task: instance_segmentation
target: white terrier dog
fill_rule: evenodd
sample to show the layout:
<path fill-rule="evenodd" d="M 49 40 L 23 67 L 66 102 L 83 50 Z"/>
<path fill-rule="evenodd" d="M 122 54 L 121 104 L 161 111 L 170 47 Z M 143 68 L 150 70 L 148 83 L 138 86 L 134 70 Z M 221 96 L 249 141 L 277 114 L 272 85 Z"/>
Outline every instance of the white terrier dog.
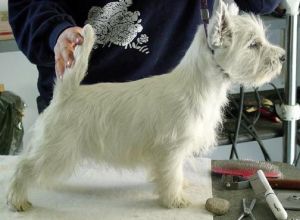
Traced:
<path fill-rule="evenodd" d="M 164 206 L 171 208 L 186 207 L 189 203 L 183 195 L 183 160 L 194 153 L 201 154 L 216 145 L 216 134 L 222 118 L 222 109 L 227 102 L 227 91 L 232 83 L 243 84 L 247 86 L 258 86 L 270 80 L 280 73 L 285 54 L 284 50 L 269 43 L 265 36 L 265 31 L 260 19 L 252 15 L 239 15 L 230 12 L 229 7 L 220 1 L 208 27 L 208 38 L 206 38 L 203 26 L 200 26 L 191 46 L 178 66 L 171 73 L 126 83 L 102 83 L 91 85 L 79 85 L 86 73 L 88 65 L 88 58 L 94 43 L 94 33 L 91 26 L 86 25 L 83 30 L 84 42 L 82 46 L 78 46 L 75 51 L 76 62 L 73 68 L 66 70 L 63 80 L 58 80 L 55 87 L 53 100 L 48 108 L 40 116 L 34 126 L 31 144 L 25 151 L 13 177 L 7 196 L 7 202 L 14 210 L 25 211 L 31 206 L 27 196 L 28 187 L 35 183 L 48 184 L 62 175 L 71 174 L 77 164 L 84 160 L 107 163 L 113 166 L 129 168 L 141 165 L 149 169 L 151 176 L 156 184 L 160 200 Z"/>

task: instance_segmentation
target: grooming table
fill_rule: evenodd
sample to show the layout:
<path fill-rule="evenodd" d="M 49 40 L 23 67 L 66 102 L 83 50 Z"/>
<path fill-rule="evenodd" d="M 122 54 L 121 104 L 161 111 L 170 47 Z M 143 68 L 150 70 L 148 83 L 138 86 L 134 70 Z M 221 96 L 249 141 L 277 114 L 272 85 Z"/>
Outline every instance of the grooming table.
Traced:
<path fill-rule="evenodd" d="M 184 209 L 167 209 L 162 207 L 158 204 L 157 197 L 153 192 L 155 186 L 147 181 L 143 170 L 125 171 L 116 171 L 110 168 L 98 167 L 88 164 L 82 165 L 70 179 L 59 184 L 53 189 L 44 190 L 38 189 L 32 189 L 29 193 L 29 200 L 33 203 L 33 208 L 26 212 L 12 212 L 8 210 L 5 200 L 5 194 L 9 181 L 18 158 L 17 156 L 0 156 L 0 220 L 13 220 L 15 219 L 30 220 L 94 220 L 98 219 L 105 220 L 127 220 L 131 219 L 140 220 L 178 220 L 213 220 L 212 214 L 205 210 L 204 205 L 208 197 L 212 197 L 210 171 L 211 161 L 208 159 L 197 159 L 194 163 L 193 169 L 190 165 L 185 166 L 185 175 L 189 181 L 189 186 L 186 190 L 190 200 L 194 204 L 192 206 Z"/>
<path fill-rule="evenodd" d="M 191 165 L 185 166 L 185 175 L 189 181 L 189 185 L 186 190 L 189 197 L 193 204 L 191 207 L 183 209 L 165 209 L 158 205 L 157 197 L 153 192 L 154 186 L 146 180 L 145 174 L 142 170 L 128 171 L 116 171 L 109 168 L 101 167 L 97 167 L 94 165 L 84 165 L 67 181 L 62 182 L 53 189 L 44 190 L 40 189 L 32 189 L 29 194 L 30 201 L 32 202 L 34 207 L 29 211 L 22 213 L 13 212 L 9 211 L 5 203 L 5 192 L 14 167 L 18 158 L 17 156 L 0 156 L 0 220 L 28 219 L 33 220 L 93 220 L 97 219 L 106 220 L 125 220 L 129 219 L 142 220 L 169 220 L 236 220 L 241 213 L 241 202 L 242 198 L 252 199 L 255 195 L 251 189 L 237 190 L 224 190 L 221 186 L 220 181 L 220 177 L 210 175 L 211 163 L 215 162 L 208 159 L 198 159 Z M 224 198 L 230 201 L 231 205 L 230 211 L 224 216 L 214 216 L 205 210 L 204 205 L 207 198 L 212 196 L 217 197 Z M 258 198 L 257 202 L 254 208 L 253 212 L 257 220 L 273 220 L 275 218 L 263 198 Z M 276 163 L 280 168 L 286 178 L 300 179 L 300 170 L 287 164 L 281 163 Z M 288 211 L 289 219 L 294 218 L 300 219 L 300 211 Z"/>

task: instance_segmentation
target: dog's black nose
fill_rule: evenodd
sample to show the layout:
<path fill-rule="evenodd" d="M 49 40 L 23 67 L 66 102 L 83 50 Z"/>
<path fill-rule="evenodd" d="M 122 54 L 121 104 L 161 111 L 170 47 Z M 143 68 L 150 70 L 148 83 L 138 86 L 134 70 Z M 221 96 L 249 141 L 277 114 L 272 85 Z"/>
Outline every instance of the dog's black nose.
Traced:
<path fill-rule="evenodd" d="M 286 60 L 286 56 L 284 55 L 282 55 L 279 59 L 281 63 L 284 63 Z"/>

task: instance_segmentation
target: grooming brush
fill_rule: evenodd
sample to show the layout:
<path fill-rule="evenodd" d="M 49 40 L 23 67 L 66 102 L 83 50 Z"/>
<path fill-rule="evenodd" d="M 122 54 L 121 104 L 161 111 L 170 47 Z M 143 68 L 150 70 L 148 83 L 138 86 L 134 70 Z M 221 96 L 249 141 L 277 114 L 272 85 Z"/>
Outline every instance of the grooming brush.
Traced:
<path fill-rule="evenodd" d="M 267 162 L 262 161 L 244 160 L 232 160 L 226 161 L 218 160 L 213 163 L 211 169 L 214 174 L 226 175 L 242 177 L 244 179 L 248 179 L 257 173 L 258 170 L 262 170 L 267 178 L 281 178 L 282 174 L 278 166 L 272 164 Z"/>

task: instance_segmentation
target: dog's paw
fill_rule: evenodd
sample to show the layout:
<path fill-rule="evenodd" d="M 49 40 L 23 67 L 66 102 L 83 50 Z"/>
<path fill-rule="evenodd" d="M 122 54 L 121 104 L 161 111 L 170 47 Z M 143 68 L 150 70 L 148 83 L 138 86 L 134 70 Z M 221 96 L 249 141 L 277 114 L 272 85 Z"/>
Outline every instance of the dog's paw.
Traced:
<path fill-rule="evenodd" d="M 162 199 L 162 201 L 163 205 L 167 207 L 168 208 L 184 208 L 188 207 L 191 203 L 191 202 L 182 196 L 177 196 L 179 197 L 175 197 L 167 199 Z"/>
<path fill-rule="evenodd" d="M 8 206 L 11 211 L 15 211 L 22 212 L 29 210 L 32 206 L 32 204 L 28 201 L 22 201 L 24 202 L 16 203 L 9 203 L 8 201 Z"/>
<path fill-rule="evenodd" d="M 16 211 L 21 212 L 26 211 L 32 207 L 32 204 L 28 201 L 25 199 L 18 198 L 14 193 L 9 193 L 7 197 L 7 204 L 10 210 L 12 211 Z"/>

